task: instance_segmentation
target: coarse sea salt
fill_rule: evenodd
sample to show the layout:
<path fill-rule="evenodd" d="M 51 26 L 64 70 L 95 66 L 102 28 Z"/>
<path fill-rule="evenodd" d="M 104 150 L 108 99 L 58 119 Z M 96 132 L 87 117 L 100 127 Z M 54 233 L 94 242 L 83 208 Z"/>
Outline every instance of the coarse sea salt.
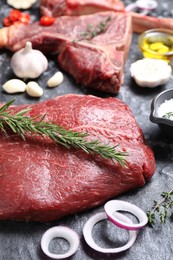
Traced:
<path fill-rule="evenodd" d="M 173 98 L 172 98 L 168 100 L 166 100 L 158 107 L 157 112 L 157 116 L 160 117 L 164 117 L 164 115 L 170 112 L 172 112 L 173 114 Z M 170 116 L 169 119 L 172 120 L 173 120 L 173 116 Z"/>

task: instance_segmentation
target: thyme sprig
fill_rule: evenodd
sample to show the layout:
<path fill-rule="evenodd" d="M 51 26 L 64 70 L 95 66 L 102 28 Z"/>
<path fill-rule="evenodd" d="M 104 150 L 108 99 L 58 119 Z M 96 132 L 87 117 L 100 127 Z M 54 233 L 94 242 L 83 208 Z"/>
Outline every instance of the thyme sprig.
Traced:
<path fill-rule="evenodd" d="M 164 114 L 163 117 L 163 118 L 170 119 L 172 116 L 173 118 L 173 112 L 168 112 Z"/>
<path fill-rule="evenodd" d="M 107 30 L 107 26 L 108 24 L 112 19 L 112 18 L 110 15 L 106 20 L 101 22 L 94 27 L 93 25 L 89 24 L 87 27 L 86 31 L 82 32 L 80 35 L 80 37 L 76 40 L 74 41 L 89 40 L 102 33 L 106 31 Z"/>
<path fill-rule="evenodd" d="M 9 109 L 10 105 L 15 101 L 13 100 L 0 107 L 0 129 L 5 132 L 7 132 L 7 127 L 11 129 L 14 133 L 20 135 L 26 142 L 26 133 L 30 135 L 38 135 L 43 138 L 47 137 L 51 139 L 53 142 L 58 143 L 64 146 L 69 150 L 71 146 L 76 149 L 81 149 L 87 153 L 93 155 L 97 154 L 103 158 L 106 159 L 116 160 L 121 166 L 125 166 L 126 164 L 125 156 L 129 155 L 125 152 L 117 151 L 116 149 L 118 145 L 112 147 L 106 144 L 101 144 L 99 140 L 87 141 L 86 138 L 88 135 L 87 133 L 75 132 L 76 131 L 67 130 L 60 126 L 49 122 L 44 121 L 46 115 L 40 115 L 33 117 L 26 116 L 26 113 L 31 110 L 31 108 L 27 108 L 20 111 L 16 113 L 14 113 Z"/>
<path fill-rule="evenodd" d="M 152 208 L 153 209 L 147 212 L 149 223 L 149 224 L 153 225 L 155 224 L 156 214 L 157 213 L 158 213 L 160 221 L 163 225 L 166 221 L 166 219 L 168 214 L 168 210 L 172 208 L 173 206 L 173 189 L 169 190 L 171 191 L 166 192 L 162 192 L 162 195 L 161 193 L 162 199 L 159 201 L 154 201 L 154 203 Z"/>

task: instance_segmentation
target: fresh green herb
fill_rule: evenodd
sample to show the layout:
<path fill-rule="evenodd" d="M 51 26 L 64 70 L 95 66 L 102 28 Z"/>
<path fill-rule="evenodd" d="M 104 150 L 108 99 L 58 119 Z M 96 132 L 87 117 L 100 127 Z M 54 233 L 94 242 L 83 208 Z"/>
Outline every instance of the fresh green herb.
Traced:
<path fill-rule="evenodd" d="M 148 211 L 147 213 L 149 221 L 150 224 L 153 225 L 155 224 L 156 213 L 158 213 L 160 220 L 160 221 L 163 225 L 166 221 L 167 216 L 168 214 L 168 210 L 172 208 L 173 206 L 173 189 L 168 192 L 164 192 L 161 194 L 162 198 L 160 201 L 154 201 L 154 203 L 151 211 Z"/>
<path fill-rule="evenodd" d="M 31 117 L 24 115 L 32 108 L 28 108 L 14 114 L 11 110 L 8 109 L 10 105 L 14 102 L 14 100 L 7 103 L 0 108 L 0 128 L 2 131 L 7 132 L 7 128 L 9 128 L 15 133 L 21 136 L 25 140 L 26 133 L 33 135 L 39 135 L 43 138 L 48 137 L 56 143 L 58 143 L 64 146 L 69 150 L 71 146 L 76 149 L 81 149 L 88 153 L 93 155 L 97 154 L 103 158 L 106 159 L 116 160 L 121 166 L 125 166 L 126 164 L 125 156 L 129 155 L 124 152 L 117 151 L 116 148 L 119 145 L 112 147 L 106 144 L 106 145 L 102 144 L 97 140 L 90 141 L 90 142 L 85 139 L 88 135 L 87 133 L 76 132 L 69 130 L 67 130 L 60 126 L 44 121 L 45 115 L 41 116 L 41 115 L 31 118 Z"/>
<path fill-rule="evenodd" d="M 169 119 L 173 116 L 173 112 L 168 112 L 164 114 L 163 117 L 167 119 Z"/>
<path fill-rule="evenodd" d="M 105 21 L 101 22 L 94 27 L 94 26 L 89 24 L 86 31 L 81 33 L 79 38 L 76 40 L 74 41 L 89 40 L 102 33 L 106 31 L 107 30 L 107 26 L 110 21 L 111 21 L 112 17 L 110 15 Z"/>

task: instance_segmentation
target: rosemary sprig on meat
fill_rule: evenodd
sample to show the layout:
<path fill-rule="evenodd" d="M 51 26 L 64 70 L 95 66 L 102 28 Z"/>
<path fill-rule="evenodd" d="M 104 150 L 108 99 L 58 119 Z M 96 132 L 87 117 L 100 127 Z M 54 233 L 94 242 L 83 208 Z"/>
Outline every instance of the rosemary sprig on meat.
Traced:
<path fill-rule="evenodd" d="M 106 31 L 107 30 L 107 26 L 110 21 L 111 21 L 112 17 L 110 15 L 106 20 L 101 22 L 94 27 L 94 26 L 90 24 L 87 26 L 87 30 L 86 31 L 81 33 L 79 38 L 76 40 L 74 41 L 89 40 L 102 33 Z"/>
<path fill-rule="evenodd" d="M 154 201 L 154 203 L 151 211 L 148 211 L 147 213 L 149 221 L 150 224 L 153 225 L 155 224 L 156 214 L 157 213 L 158 213 L 160 221 L 163 225 L 166 221 L 166 219 L 168 214 L 168 210 L 172 208 L 173 206 L 173 189 L 168 192 L 164 192 L 161 194 L 162 198 L 160 201 Z"/>
<path fill-rule="evenodd" d="M 99 140 L 88 141 L 84 138 L 88 136 L 88 133 L 74 132 L 76 131 L 67 130 L 60 126 L 44 121 L 46 115 L 40 115 L 33 117 L 26 116 L 26 113 L 32 108 L 27 108 L 20 111 L 21 112 L 14 113 L 9 109 L 10 105 L 15 101 L 13 100 L 0 107 L 0 129 L 5 132 L 7 132 L 7 128 L 9 128 L 15 133 L 21 136 L 25 140 L 26 133 L 30 135 L 38 135 L 43 138 L 47 137 L 51 139 L 53 142 L 58 143 L 64 146 L 69 150 L 71 146 L 76 149 L 81 149 L 87 153 L 94 155 L 97 154 L 103 158 L 106 159 L 116 160 L 121 166 L 125 166 L 126 164 L 125 156 L 129 155 L 124 152 L 117 151 L 116 148 L 118 145 L 113 147 L 108 145 L 101 144 Z"/>

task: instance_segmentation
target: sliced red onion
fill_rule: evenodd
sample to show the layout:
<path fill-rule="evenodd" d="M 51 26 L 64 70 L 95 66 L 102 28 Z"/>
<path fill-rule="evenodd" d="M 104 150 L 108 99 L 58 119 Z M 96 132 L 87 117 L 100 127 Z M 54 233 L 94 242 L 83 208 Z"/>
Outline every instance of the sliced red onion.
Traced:
<path fill-rule="evenodd" d="M 132 246 L 136 239 L 137 235 L 137 231 L 129 231 L 129 241 L 124 246 L 115 248 L 103 248 L 97 245 L 92 236 L 92 230 L 95 224 L 100 221 L 103 220 L 107 219 L 107 216 L 105 212 L 101 212 L 94 215 L 85 223 L 83 230 L 83 235 L 86 242 L 90 247 L 99 252 L 106 253 L 118 253 L 124 251 L 128 249 Z M 132 221 L 127 217 L 122 214 L 117 212 L 116 215 L 118 218 L 120 220 L 126 223 L 132 224 Z"/>
<path fill-rule="evenodd" d="M 126 6 L 126 11 L 134 11 L 134 13 L 137 9 L 137 8 L 141 9 L 142 13 L 141 11 L 141 14 L 146 14 L 150 11 L 157 8 L 158 4 L 155 0 L 138 0 L 134 3 L 130 4 Z"/>
<path fill-rule="evenodd" d="M 125 201 L 117 200 L 110 200 L 112 201 L 108 201 L 104 206 L 104 208 L 109 220 L 113 223 L 119 227 L 129 230 L 136 230 L 140 229 L 146 225 L 148 221 L 148 218 L 145 212 L 141 209 L 135 205 Z M 129 223 L 125 222 L 121 219 L 119 219 L 115 213 L 118 211 L 123 211 L 128 212 L 134 215 L 139 221 L 139 223 Z"/>
<path fill-rule="evenodd" d="M 135 11 L 135 10 L 137 7 L 136 2 L 134 3 L 130 3 L 132 4 L 127 5 L 125 9 L 127 10 L 125 11 Z"/>
<path fill-rule="evenodd" d="M 145 10 L 152 10 L 156 8 L 157 8 L 158 4 L 155 0 L 140 0 L 136 1 L 136 4 L 138 8 Z"/>
<path fill-rule="evenodd" d="M 49 257 L 53 259 L 63 259 L 69 257 L 74 254 L 77 250 L 79 245 L 79 238 L 76 232 L 73 230 L 67 227 L 61 226 L 57 226 L 49 229 L 43 234 L 41 241 L 41 247 L 44 253 Z M 49 245 L 51 241 L 55 238 L 63 238 L 68 241 L 68 242 L 70 246 L 68 252 L 67 252 L 63 254 L 54 254 L 49 251 Z"/>

